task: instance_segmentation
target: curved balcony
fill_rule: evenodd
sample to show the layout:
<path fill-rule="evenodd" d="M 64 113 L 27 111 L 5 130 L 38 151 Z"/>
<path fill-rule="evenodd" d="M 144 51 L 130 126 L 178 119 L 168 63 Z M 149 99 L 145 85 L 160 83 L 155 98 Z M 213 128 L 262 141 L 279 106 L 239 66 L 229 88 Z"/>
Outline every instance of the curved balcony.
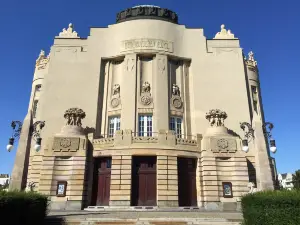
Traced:
<path fill-rule="evenodd" d="M 200 152 L 201 146 L 202 135 L 199 134 L 195 136 L 191 135 L 178 135 L 173 132 L 175 131 L 165 130 L 161 130 L 157 133 L 152 132 L 149 136 L 141 136 L 137 133 L 135 133 L 130 130 L 118 130 L 113 137 L 108 137 L 107 135 L 103 135 L 99 138 L 93 140 L 94 151 L 124 149 L 137 149 L 141 148 L 156 149 L 168 149 L 173 150 L 177 149 L 180 150 L 193 151 Z"/>

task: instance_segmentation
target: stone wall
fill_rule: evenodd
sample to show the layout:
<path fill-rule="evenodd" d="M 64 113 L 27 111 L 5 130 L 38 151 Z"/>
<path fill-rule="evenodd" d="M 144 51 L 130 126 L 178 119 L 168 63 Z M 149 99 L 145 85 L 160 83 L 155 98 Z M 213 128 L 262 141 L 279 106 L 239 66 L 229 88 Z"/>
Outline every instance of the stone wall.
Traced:
<path fill-rule="evenodd" d="M 161 155 L 157 156 L 157 205 L 161 207 L 178 207 L 178 183 L 177 162 L 177 157 L 173 156 L 159 156 Z"/>
<path fill-rule="evenodd" d="M 131 186 L 131 176 L 132 156 L 130 155 L 113 155 L 112 158 L 111 178 L 110 193 L 110 201 L 109 205 L 112 206 L 118 205 L 119 206 L 130 206 Z"/>

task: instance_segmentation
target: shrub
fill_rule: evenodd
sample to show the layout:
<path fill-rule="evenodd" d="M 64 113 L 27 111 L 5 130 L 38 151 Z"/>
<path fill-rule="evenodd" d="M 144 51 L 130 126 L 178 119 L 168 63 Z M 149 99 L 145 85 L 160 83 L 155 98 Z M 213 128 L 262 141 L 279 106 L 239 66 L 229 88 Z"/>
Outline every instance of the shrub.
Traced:
<path fill-rule="evenodd" d="M 48 200 L 46 196 L 33 192 L 4 191 L 0 191 L 0 212 L 1 224 L 6 225 L 43 225 L 45 217 L 47 213 Z"/>
<path fill-rule="evenodd" d="M 290 190 L 282 190 L 280 191 L 270 191 L 258 192 L 253 194 L 249 194 L 244 196 L 241 201 L 244 220 L 245 225 L 300 225 L 300 191 L 296 190 L 288 191 Z"/>

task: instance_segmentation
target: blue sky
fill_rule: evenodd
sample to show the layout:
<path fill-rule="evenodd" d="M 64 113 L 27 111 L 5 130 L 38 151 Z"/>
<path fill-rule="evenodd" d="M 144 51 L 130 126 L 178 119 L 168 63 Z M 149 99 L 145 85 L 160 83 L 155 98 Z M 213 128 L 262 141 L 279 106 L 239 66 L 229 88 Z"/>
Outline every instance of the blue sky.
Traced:
<path fill-rule="evenodd" d="M 89 27 L 94 26 L 104 27 L 115 22 L 116 13 L 122 9 L 141 4 L 151 4 L 168 8 L 178 13 L 180 23 L 192 28 L 204 28 L 204 33 L 207 38 L 211 38 L 220 30 L 220 26 L 223 22 L 241 41 L 241 45 L 245 53 L 254 50 L 259 65 L 261 86 L 266 120 L 274 123 L 275 127 L 273 133 L 279 150 L 275 155 L 277 163 L 278 172 L 293 172 L 300 167 L 299 128 L 300 124 L 298 116 L 300 109 L 299 99 L 300 95 L 299 83 L 300 79 L 299 67 L 300 63 L 300 15 L 299 11 L 300 2 L 296 0 L 281 1 L 277 0 L 254 0 L 250 1 L 238 0 L 216 0 L 212 1 L 202 0 L 139 0 L 116 0 L 112 1 L 88 0 L 53 0 L 49 1 L 33 0 L 9 0 L 0 2 L 0 74 L 1 78 L 0 99 L 1 110 L 0 123 L 0 173 L 11 173 L 16 153 L 16 147 L 10 154 L 5 150 L 11 131 L 10 124 L 11 120 L 23 120 L 27 112 L 35 61 L 42 48 L 48 53 L 54 37 L 71 22 L 75 25 L 75 29 L 83 38 L 89 35 Z"/>

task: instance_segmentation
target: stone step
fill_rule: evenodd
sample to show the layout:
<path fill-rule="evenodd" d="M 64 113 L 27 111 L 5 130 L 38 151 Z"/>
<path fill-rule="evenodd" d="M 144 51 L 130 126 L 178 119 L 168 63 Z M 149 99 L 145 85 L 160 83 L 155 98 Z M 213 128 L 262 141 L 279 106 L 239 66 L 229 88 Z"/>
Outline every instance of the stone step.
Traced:
<path fill-rule="evenodd" d="M 63 219 L 47 219 L 45 225 L 240 225 L 240 221 L 229 221 L 225 219 L 219 218 L 180 218 L 182 219 L 176 218 L 172 219 L 168 218 L 158 218 L 160 219 L 152 218 L 126 219 L 104 218 L 80 218 L 76 219 L 65 219 L 63 222 Z"/>

